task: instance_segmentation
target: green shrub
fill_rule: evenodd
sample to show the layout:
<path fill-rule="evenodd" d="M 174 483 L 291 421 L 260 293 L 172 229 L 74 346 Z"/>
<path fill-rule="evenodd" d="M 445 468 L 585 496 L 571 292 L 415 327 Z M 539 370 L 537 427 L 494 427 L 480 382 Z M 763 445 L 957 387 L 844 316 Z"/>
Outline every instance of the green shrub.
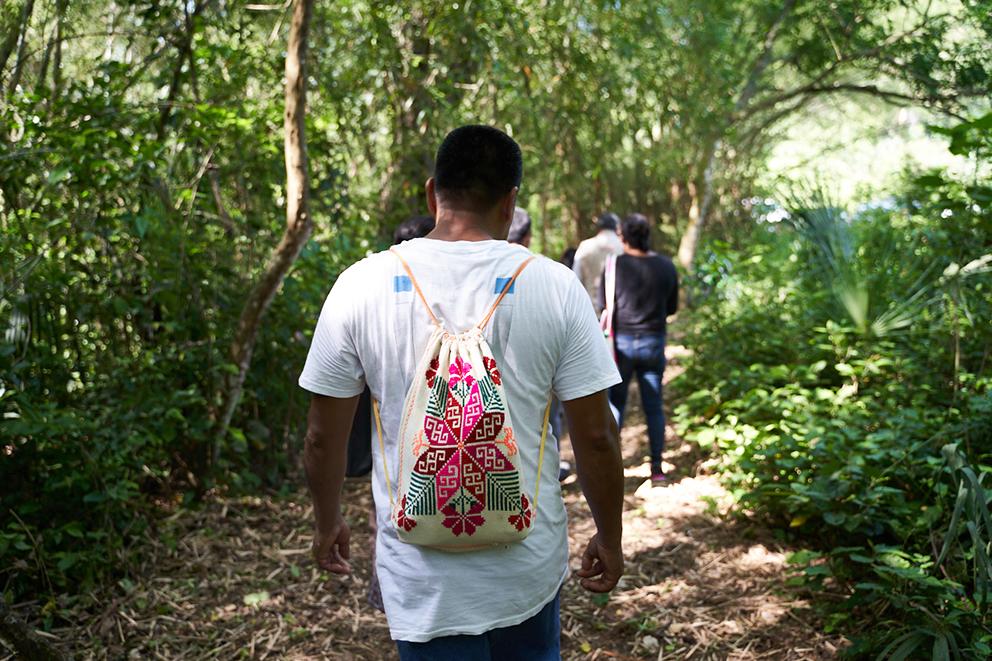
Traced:
<path fill-rule="evenodd" d="M 710 451 L 744 515 L 761 518 L 818 550 L 795 558 L 802 581 L 811 587 L 846 591 L 851 598 L 829 608 L 828 620 L 854 637 L 853 656 L 879 655 L 896 659 L 932 654 L 936 658 L 985 658 L 992 643 L 987 608 L 990 581 L 988 498 L 980 477 L 992 470 L 992 327 L 988 247 L 992 245 L 992 212 L 986 186 L 963 185 L 931 172 L 909 183 L 898 207 L 847 214 L 819 196 L 804 207 L 794 207 L 787 223 L 757 225 L 746 251 L 715 244 L 700 262 L 706 266 L 692 285 L 700 291 L 685 342 L 694 352 L 685 371 L 673 384 L 680 397 L 675 419 L 682 434 Z"/>

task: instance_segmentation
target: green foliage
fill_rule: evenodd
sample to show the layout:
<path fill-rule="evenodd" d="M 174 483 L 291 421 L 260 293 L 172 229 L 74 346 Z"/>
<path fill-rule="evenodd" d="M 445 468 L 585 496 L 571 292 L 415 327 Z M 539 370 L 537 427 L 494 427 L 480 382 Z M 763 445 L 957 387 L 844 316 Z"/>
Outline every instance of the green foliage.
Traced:
<path fill-rule="evenodd" d="M 376 227 L 367 227 L 349 208 L 357 194 L 344 184 L 346 157 L 325 132 L 310 126 L 314 185 L 311 210 L 321 230 L 319 240 L 306 248 L 269 315 L 277 321 L 263 328 L 240 408 L 213 476 L 207 474 L 206 463 L 221 382 L 229 367 L 229 338 L 245 298 L 284 226 L 280 72 L 264 47 L 245 47 L 242 41 L 266 25 L 243 26 L 238 34 L 219 36 L 222 22 L 200 26 L 210 38 L 199 42 L 193 53 L 202 67 L 217 63 L 223 75 L 199 77 L 195 94 L 211 99 L 177 104 L 161 129 L 161 108 L 148 102 L 142 86 L 167 84 L 169 72 L 153 67 L 147 73 L 115 60 L 97 62 L 56 95 L 12 94 L 0 107 L 0 125 L 11 128 L 0 157 L 0 395 L 2 411 L 0 481 L 5 485 L 0 520 L 0 556 L 5 588 L 15 595 L 80 591 L 129 565 L 150 518 L 187 502 L 217 477 L 217 488 L 250 489 L 282 486 L 292 471 L 307 399 L 294 385 L 320 305 L 334 276 L 376 244 Z M 265 94 L 248 92 L 268 75 Z"/>
<path fill-rule="evenodd" d="M 847 213 L 824 200 L 795 195 L 785 223 L 758 222 L 746 250 L 712 243 L 694 284 L 703 293 L 686 344 L 695 350 L 687 371 L 673 384 L 682 395 L 676 418 L 683 432 L 709 451 L 736 495 L 740 512 L 765 519 L 823 551 L 799 557 L 800 581 L 815 590 L 847 591 L 850 596 L 828 617 L 856 639 L 850 654 L 888 658 L 985 658 L 992 644 L 992 627 L 987 616 L 992 565 L 989 561 L 989 500 L 983 478 L 992 468 L 992 365 L 988 360 L 992 337 L 988 246 L 992 245 L 992 213 L 983 184 L 957 181 L 934 171 L 909 182 L 898 204 Z"/>
<path fill-rule="evenodd" d="M 741 201 L 752 198 L 778 123 L 818 98 L 837 94 L 914 102 L 954 112 L 989 91 L 988 17 L 980 2 L 966 2 L 949 13 L 895 0 L 796 3 L 767 0 L 667 0 L 661 3 L 515 2 L 315 2 L 307 69 L 310 208 L 315 230 L 263 321 L 243 395 L 215 466 L 209 460 L 239 313 L 284 230 L 283 60 L 287 7 L 280 3 L 22 0 L 0 6 L 0 484 L 0 576 L 15 596 L 78 590 L 126 567 L 145 526 L 210 489 L 281 489 L 293 484 L 307 397 L 294 385 L 322 299 L 340 271 L 386 242 L 396 222 L 423 210 L 423 187 L 440 137 L 457 124 L 480 121 L 504 127 L 523 144 L 526 174 L 520 200 L 535 215 L 535 248 L 553 256 L 591 232 L 590 217 L 607 207 L 649 214 L 672 243 L 705 197 L 705 166 L 719 153 L 709 225 L 728 242 L 751 226 Z M 875 434 L 871 416 L 899 409 L 901 431 L 917 439 L 955 414 L 913 414 L 920 402 L 936 408 L 950 379 L 958 405 L 981 391 L 975 366 L 989 304 L 973 290 L 988 283 L 975 246 L 988 246 L 985 216 L 989 187 L 956 184 L 932 173 L 903 200 L 905 235 L 859 228 L 852 242 L 868 251 L 855 275 L 871 299 L 846 319 L 781 231 L 773 231 L 744 265 L 727 252 L 706 255 L 693 278 L 705 308 L 719 311 L 699 358 L 719 366 L 712 413 L 721 416 L 717 444 L 728 444 L 739 420 L 751 425 L 738 456 L 755 466 L 740 488 L 757 484 L 767 454 L 792 500 L 814 522 L 823 497 L 804 475 L 803 453 L 821 433 L 852 449 L 860 439 L 823 423 L 821 414 L 838 416 Z M 927 295 L 915 300 L 932 331 L 888 322 L 901 340 L 869 328 L 906 282 L 896 251 L 927 255 Z M 895 501 L 887 482 L 850 490 L 842 525 L 866 535 L 872 524 L 856 510 L 862 501 L 881 511 Z M 987 154 L 987 116 L 963 128 L 944 128 L 961 154 Z M 949 346 L 956 360 L 914 358 L 907 338 Z M 879 454 L 860 470 L 870 470 L 896 456 L 881 435 Z M 794 439 L 787 456 L 775 457 L 773 437 Z M 920 392 L 882 383 L 920 378 Z M 818 448 L 817 460 L 853 472 Z M 753 365 L 775 366 L 771 385 Z M 786 510 L 760 500 L 773 516 L 787 518 Z M 762 328 L 764 340 L 755 344 L 744 330 Z M 895 408 L 872 403 L 875 397 L 897 399 Z M 753 406 L 765 417 L 747 421 Z"/>

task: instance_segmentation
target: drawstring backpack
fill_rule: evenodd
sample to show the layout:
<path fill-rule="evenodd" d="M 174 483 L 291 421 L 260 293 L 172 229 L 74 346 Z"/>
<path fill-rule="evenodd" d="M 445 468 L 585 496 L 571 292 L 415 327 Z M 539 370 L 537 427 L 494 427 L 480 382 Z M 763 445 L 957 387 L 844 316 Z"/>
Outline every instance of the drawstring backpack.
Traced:
<path fill-rule="evenodd" d="M 398 482 L 394 499 L 383 441 L 378 402 L 373 405 L 393 526 L 402 541 L 449 551 L 465 551 L 524 540 L 534 523 L 551 401 L 544 414 L 533 499 L 524 489 L 519 456 L 502 376 L 483 331 L 512 284 L 534 257 L 526 258 L 506 282 L 485 317 L 469 331 L 451 334 L 434 315 L 406 260 L 393 248 L 435 327 L 423 352 L 405 400 L 398 441 Z"/>

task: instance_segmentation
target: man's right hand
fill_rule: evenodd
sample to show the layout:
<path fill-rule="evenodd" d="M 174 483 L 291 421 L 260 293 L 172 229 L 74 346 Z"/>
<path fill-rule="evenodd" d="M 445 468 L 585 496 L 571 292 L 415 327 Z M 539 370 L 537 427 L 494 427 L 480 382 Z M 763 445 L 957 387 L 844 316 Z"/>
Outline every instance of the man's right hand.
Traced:
<path fill-rule="evenodd" d="M 576 473 L 596 524 L 597 532 L 589 542 L 582 556 L 581 568 L 577 573 L 582 579 L 581 584 L 585 589 L 595 592 L 608 592 L 616 585 L 623 571 L 623 559 L 621 550 L 623 497 L 624 493 L 623 471 L 616 424 L 610 409 L 606 390 L 591 395 L 563 402 L 576 461 Z"/>
<path fill-rule="evenodd" d="M 622 551 L 619 547 L 609 547 L 601 542 L 598 534 L 591 538 L 582 556 L 581 567 L 576 574 L 582 578 L 580 582 L 583 588 L 592 592 L 601 593 L 609 592 L 615 587 L 623 573 L 624 563 Z"/>
<path fill-rule="evenodd" d="M 350 555 L 349 543 L 350 539 L 350 528 L 339 513 L 336 520 L 326 530 L 316 529 L 313 545 L 313 557 L 320 568 L 333 573 L 345 575 L 351 573 L 351 568 L 348 562 Z"/>

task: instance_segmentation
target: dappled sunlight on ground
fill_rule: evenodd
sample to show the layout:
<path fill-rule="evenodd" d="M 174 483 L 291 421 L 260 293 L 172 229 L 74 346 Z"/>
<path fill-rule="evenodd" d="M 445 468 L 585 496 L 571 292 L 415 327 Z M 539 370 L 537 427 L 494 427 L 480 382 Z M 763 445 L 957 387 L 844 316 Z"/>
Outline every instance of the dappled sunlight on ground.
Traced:
<path fill-rule="evenodd" d="M 566 658 L 749 659 L 832 659 L 845 641 L 824 635 L 807 602 L 784 585 L 789 573 L 785 550 L 769 531 L 726 516 L 733 500 L 715 476 L 695 474 L 701 458 L 696 449 L 677 438 L 672 427 L 666 430 L 665 470 L 671 479 L 666 487 L 651 486 L 645 426 L 639 411 L 633 410 L 621 437 L 626 483 L 624 543 L 627 573 L 608 601 L 597 600 L 572 584 L 566 586 L 563 601 L 563 640 Z M 565 490 L 571 518 L 572 553 L 575 558 L 593 530 L 581 496 L 573 484 Z M 666 383 L 679 368 L 677 360 L 686 350 L 669 346 Z M 640 399 L 632 394 L 629 401 L 636 404 Z"/>
<path fill-rule="evenodd" d="M 396 659 L 383 615 L 367 604 L 370 536 L 367 520 L 370 498 L 367 480 L 350 480 L 345 487 L 346 516 L 352 523 L 352 575 L 341 579 L 318 572 L 310 560 L 311 514 L 304 491 L 285 499 L 259 498 L 215 500 L 199 511 L 180 511 L 139 542 L 147 552 L 146 564 L 132 569 L 141 582 L 124 581 L 94 597 L 100 608 L 79 611 L 77 625 L 53 631 L 61 641 L 75 641 L 76 658 L 187 659 Z M 567 659 L 832 659 L 844 641 L 824 634 L 803 596 L 787 588 L 787 551 L 769 530 L 726 516 L 732 500 L 715 476 L 696 474 L 701 456 L 669 430 L 665 457 L 670 483 L 662 488 L 650 485 L 644 419 L 635 408 L 621 438 L 625 469 L 625 538 L 626 575 L 608 599 L 587 593 L 570 579 L 562 592 L 563 657 Z M 569 516 L 573 568 L 595 526 L 573 475 L 562 488 Z M 678 347 L 670 347 L 669 378 L 677 366 Z M 571 455 L 566 441 L 562 455 Z"/>

